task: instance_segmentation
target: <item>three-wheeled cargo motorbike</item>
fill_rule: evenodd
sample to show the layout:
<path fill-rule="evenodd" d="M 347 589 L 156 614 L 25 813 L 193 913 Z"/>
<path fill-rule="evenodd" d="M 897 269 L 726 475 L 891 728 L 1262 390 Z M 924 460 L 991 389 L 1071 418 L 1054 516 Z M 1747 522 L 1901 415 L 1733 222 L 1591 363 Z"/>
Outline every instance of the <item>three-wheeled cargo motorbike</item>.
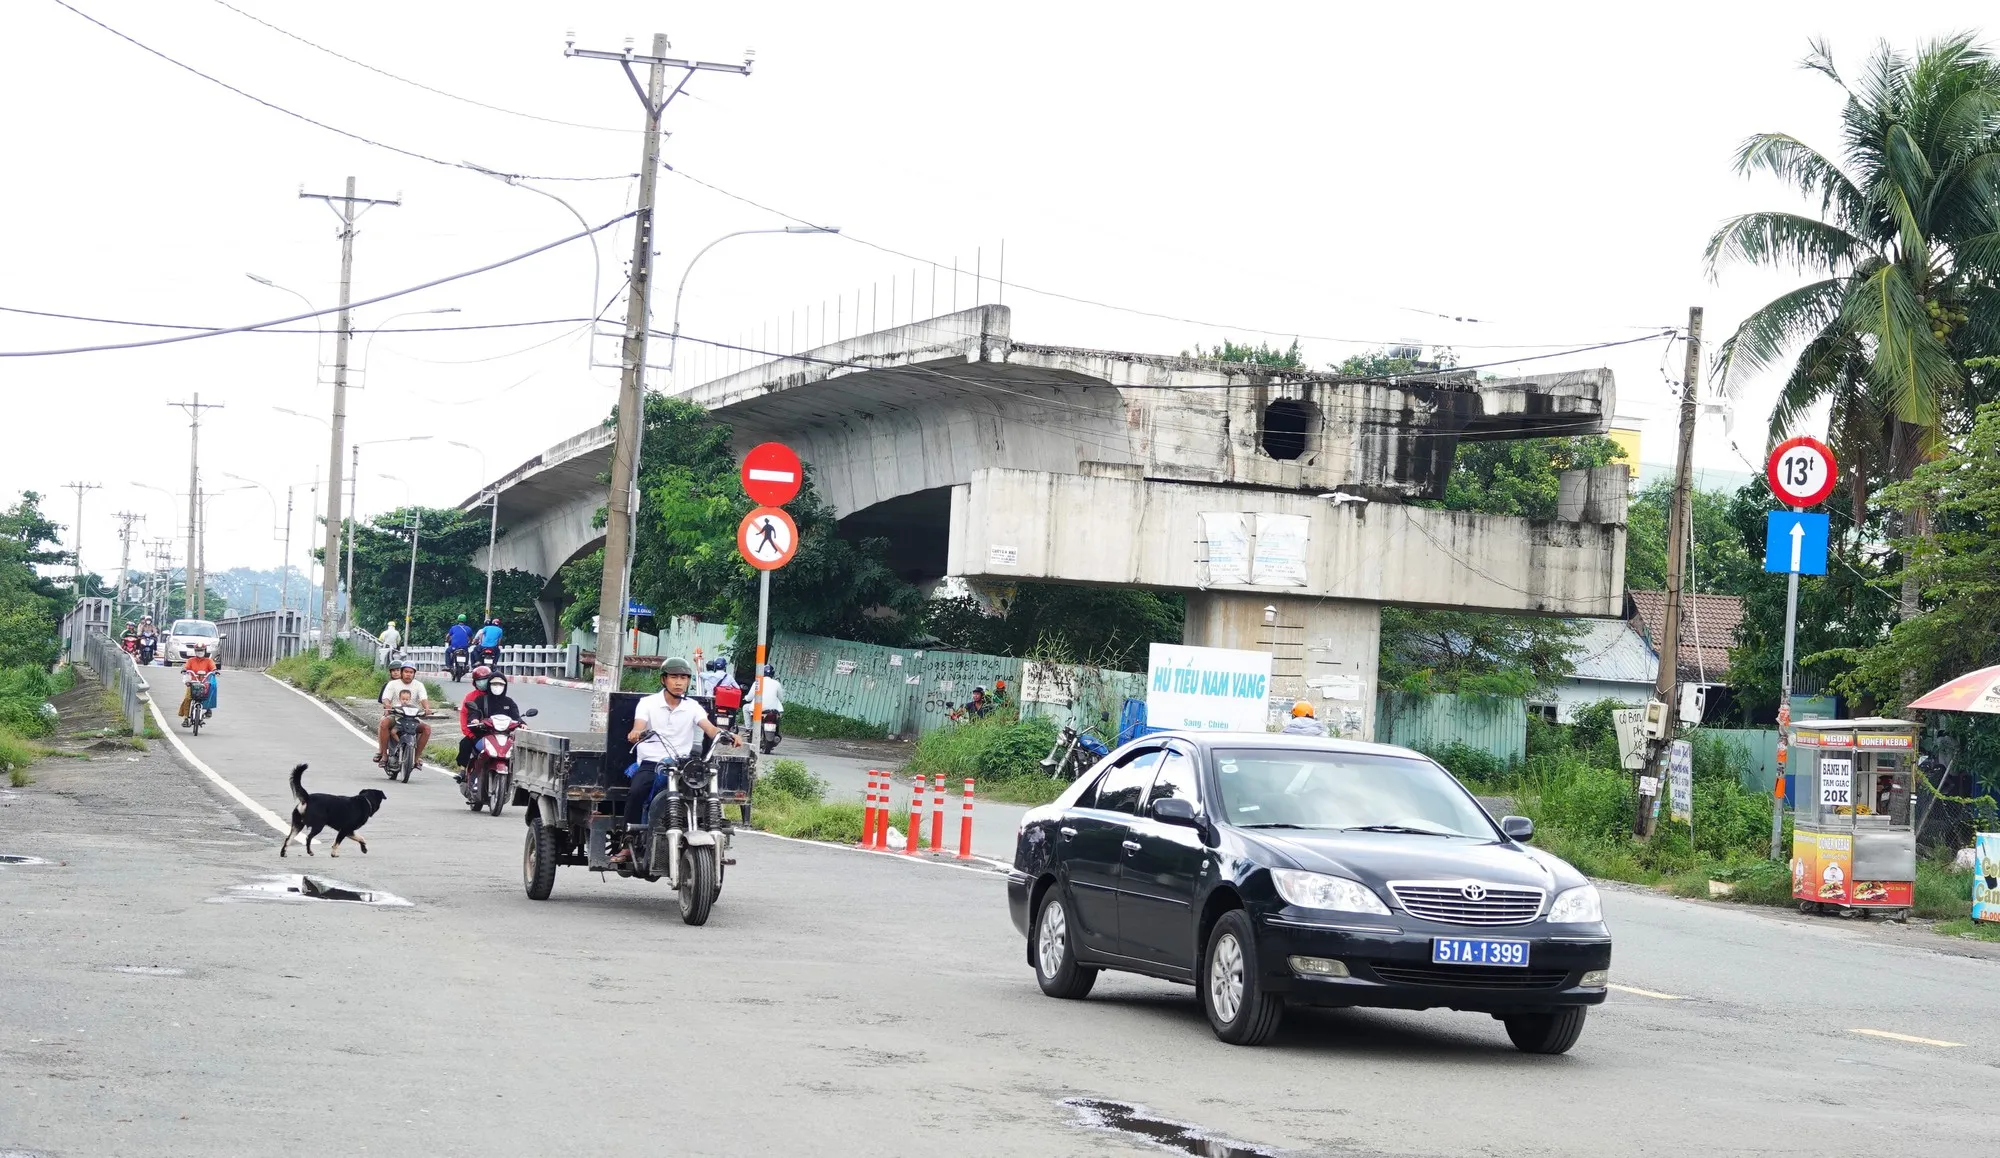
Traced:
<path fill-rule="evenodd" d="M 527 807 L 521 878 L 528 898 L 538 901 L 551 897 L 557 866 L 579 866 L 652 882 L 664 880 L 677 892 L 682 920 L 691 925 L 705 924 L 731 864 L 734 827 L 723 811 L 726 803 L 747 804 L 754 775 L 754 757 L 747 745 L 715 744 L 707 756 L 691 755 L 662 770 L 642 828 L 627 829 L 625 814 L 632 783 L 626 772 L 633 764 L 633 745 L 628 739 L 638 694 L 614 693 L 606 734 L 524 730 L 514 734 L 513 799 Z"/>

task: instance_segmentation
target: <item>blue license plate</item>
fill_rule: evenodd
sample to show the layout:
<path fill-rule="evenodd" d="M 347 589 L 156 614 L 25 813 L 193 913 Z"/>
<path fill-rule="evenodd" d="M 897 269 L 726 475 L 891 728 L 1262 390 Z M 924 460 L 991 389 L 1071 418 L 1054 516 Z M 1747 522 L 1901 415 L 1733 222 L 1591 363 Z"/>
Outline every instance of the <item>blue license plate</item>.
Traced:
<path fill-rule="evenodd" d="M 1433 964 L 1514 967 L 1526 967 L 1529 962 L 1529 942 L 1524 940 L 1500 939 L 1436 938 L 1433 942 Z"/>

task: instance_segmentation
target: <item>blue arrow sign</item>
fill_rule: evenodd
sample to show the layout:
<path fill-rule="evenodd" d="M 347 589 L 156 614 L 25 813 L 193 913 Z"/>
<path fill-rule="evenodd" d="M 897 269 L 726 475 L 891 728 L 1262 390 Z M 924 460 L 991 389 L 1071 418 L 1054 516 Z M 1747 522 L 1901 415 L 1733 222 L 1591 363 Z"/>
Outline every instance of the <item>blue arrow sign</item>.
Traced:
<path fill-rule="evenodd" d="M 1767 513 L 1767 534 L 1764 570 L 1768 572 L 1822 575 L 1827 571 L 1829 536 L 1829 517 L 1824 514 L 1784 511 L 1775 511 Z"/>

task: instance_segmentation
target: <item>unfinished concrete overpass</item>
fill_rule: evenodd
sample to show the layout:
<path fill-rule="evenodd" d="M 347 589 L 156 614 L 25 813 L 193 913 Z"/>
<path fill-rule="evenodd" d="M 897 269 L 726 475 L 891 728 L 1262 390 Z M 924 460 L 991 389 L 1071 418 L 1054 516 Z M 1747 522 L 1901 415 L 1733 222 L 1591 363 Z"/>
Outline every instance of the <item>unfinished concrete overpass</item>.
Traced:
<path fill-rule="evenodd" d="M 1150 587 L 1188 593 L 1187 642 L 1273 650 L 1279 692 L 1328 700 L 1334 725 L 1361 737 L 1371 734 L 1381 603 L 1571 616 L 1618 616 L 1622 595 L 1625 469 L 1566 474 L 1559 520 L 1542 522 L 1414 507 L 1406 500 L 1441 497 L 1459 442 L 1601 433 L 1616 401 L 1607 369 L 1487 381 L 1456 371 L 1365 383 L 1251 365 L 1014 342 L 1008 308 L 989 305 L 828 345 L 692 387 L 681 395 L 732 425 L 740 448 L 771 439 L 795 446 L 849 536 L 889 539 L 892 565 L 914 582 L 955 575 L 996 590 L 1026 580 Z M 497 479 L 504 527 L 494 562 L 550 577 L 543 614 L 554 620 L 556 570 L 600 545 L 610 430 L 595 427 Z"/>

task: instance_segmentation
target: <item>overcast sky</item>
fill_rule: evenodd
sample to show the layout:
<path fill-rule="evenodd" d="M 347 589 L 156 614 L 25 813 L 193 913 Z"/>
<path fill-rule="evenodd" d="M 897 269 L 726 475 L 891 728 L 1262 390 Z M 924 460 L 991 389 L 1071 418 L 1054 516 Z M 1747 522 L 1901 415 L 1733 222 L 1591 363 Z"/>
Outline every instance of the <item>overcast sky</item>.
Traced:
<path fill-rule="evenodd" d="M 520 116 L 433 94 L 325 54 L 208 0 L 70 0 L 106 25 L 272 104 L 399 149 L 521 174 L 597 178 L 636 171 L 640 105 L 616 64 L 563 58 L 563 40 L 613 50 L 667 31 L 676 55 L 733 63 L 755 48 L 755 75 L 701 74 L 669 112 L 665 158 L 683 173 L 846 235 L 735 238 L 705 257 L 687 285 L 685 333 L 756 346 L 832 299 L 861 292 L 878 325 L 908 319 L 913 265 L 858 241 L 915 254 L 918 315 L 948 308 L 956 259 L 959 305 L 972 304 L 976 260 L 990 301 L 1003 243 L 1017 340 L 1157 352 L 1300 333 L 1315 364 L 1393 341 L 1452 346 L 1467 364 L 1635 337 L 1706 305 L 1711 343 L 1789 280 L 1745 270 L 1705 279 L 1702 243 L 1730 213 L 1792 206 L 1770 182 L 1738 179 L 1730 156 L 1747 133 L 1782 129 L 1832 150 L 1839 99 L 1831 83 L 1794 67 L 1814 35 L 1828 38 L 1851 75 L 1878 38 L 1902 46 L 1976 24 L 1992 7 L 1968 3 L 1486 4 L 857 3 L 283 3 L 231 0 L 236 7 L 368 65 Z M 306 191 L 333 192 L 353 173 L 363 195 L 401 199 L 364 217 L 356 255 L 357 300 L 482 265 L 577 231 L 577 218 L 555 201 L 467 170 L 407 157 L 295 120 L 173 66 L 46 0 L 10 0 L 0 41 L 0 102 L 7 110 L 0 306 L 216 328 L 298 313 L 299 299 L 249 280 L 254 272 L 329 308 L 338 298 L 336 219 Z M 0 361 L 14 413 L 0 491 L 40 490 L 60 522 L 73 520 L 72 480 L 99 482 L 84 517 L 84 564 L 106 574 L 117 566 L 113 510 L 144 512 L 146 536 L 174 535 L 186 502 L 133 483 L 186 490 L 187 422 L 169 398 L 224 403 L 203 426 L 206 486 L 298 484 L 294 559 L 304 560 L 307 488 L 327 459 L 326 427 L 273 408 L 327 414 L 332 343 L 307 334 L 241 334 L 128 351 Z M 615 371 L 592 367 L 587 327 L 544 327 L 380 335 L 356 341 L 351 439 L 432 438 L 363 448 L 360 510 L 458 502 L 480 482 L 603 418 L 614 402 Z M 620 286 L 630 234 L 609 232 L 501 270 L 358 311 L 356 329 L 587 318 Z M 788 223 L 671 174 L 663 176 L 656 325 L 670 325 L 673 287 L 692 253 L 722 233 Z M 1620 413 L 1642 421 L 1647 462 L 1672 457 L 1663 342 L 1527 363 L 1498 373 L 1613 366 Z M 250 488 L 211 500 L 209 567 L 277 564 L 271 500 Z M 167 332 L 0 313 L 0 350 L 29 350 L 135 340 Z M 630 208 L 632 180 L 538 182 L 596 225 Z M 1744 384 L 1734 442 L 1758 460 L 1774 383 Z M 1713 417 L 1697 443 L 1701 466 L 1747 470 Z M 719 365 L 683 345 L 684 382 Z M 1080 304 L 1032 292 L 1045 290 L 1188 321 Z"/>

